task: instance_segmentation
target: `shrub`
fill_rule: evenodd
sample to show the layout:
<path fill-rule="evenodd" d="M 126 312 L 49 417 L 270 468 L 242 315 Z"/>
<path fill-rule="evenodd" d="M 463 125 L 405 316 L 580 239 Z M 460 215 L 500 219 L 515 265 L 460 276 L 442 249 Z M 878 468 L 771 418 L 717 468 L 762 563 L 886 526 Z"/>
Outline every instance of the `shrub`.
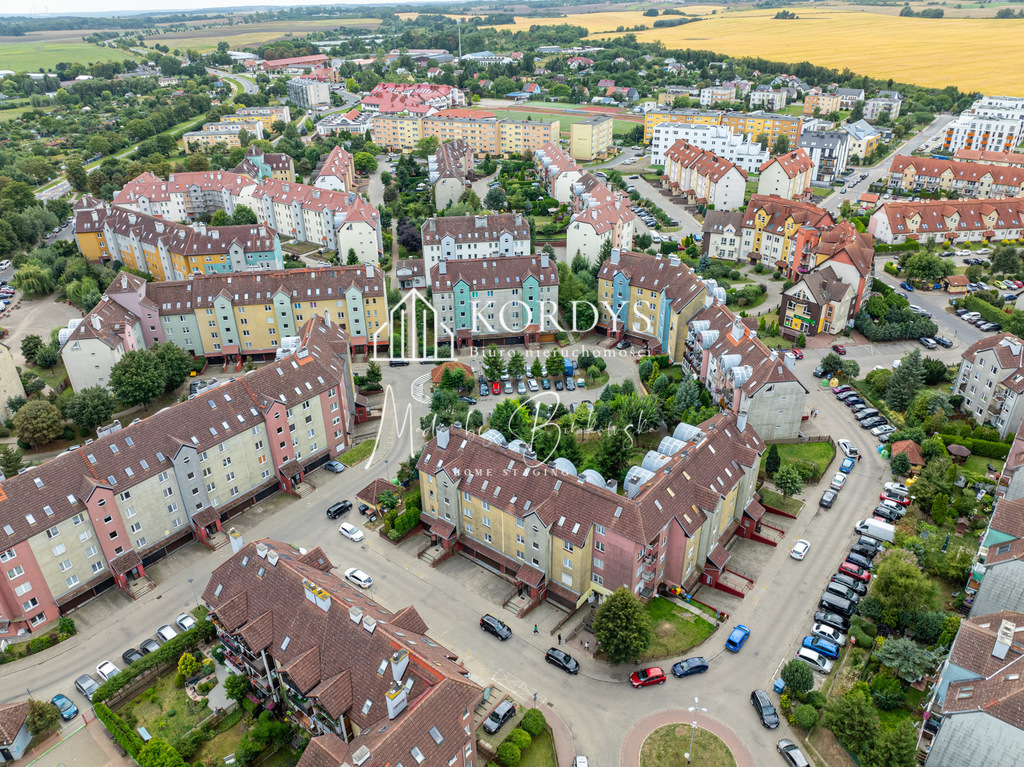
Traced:
<path fill-rule="evenodd" d="M 183 673 L 179 672 L 175 674 L 173 683 L 175 687 L 180 689 L 185 687 L 186 677 Z"/>
<path fill-rule="evenodd" d="M 850 636 L 857 646 L 868 648 L 872 645 L 872 638 L 867 635 L 861 628 L 851 627 Z"/>
<path fill-rule="evenodd" d="M 818 722 L 818 710 L 813 706 L 804 703 L 796 708 L 793 715 L 794 724 L 802 729 L 809 730 Z"/>
<path fill-rule="evenodd" d="M 816 690 L 811 690 L 805 696 L 805 702 L 817 709 L 824 708 L 827 702 L 827 697 L 824 692 Z"/>
<path fill-rule="evenodd" d="M 496 754 L 498 762 L 505 767 L 517 767 L 521 759 L 521 751 L 514 743 L 508 742 L 504 742 L 498 748 Z"/>
<path fill-rule="evenodd" d="M 522 751 L 528 748 L 532 742 L 531 736 L 524 730 L 519 728 L 516 728 L 511 731 L 506 741 L 513 743 Z"/>
<path fill-rule="evenodd" d="M 546 724 L 546 720 L 542 712 L 537 709 L 530 709 L 524 715 L 520 723 L 520 727 L 532 736 L 535 737 L 541 733 L 545 728 Z"/>
<path fill-rule="evenodd" d="M 821 471 L 816 462 L 809 460 L 802 460 L 791 463 L 796 470 L 804 482 L 820 477 Z"/>
<path fill-rule="evenodd" d="M 780 676 L 786 685 L 786 689 L 792 694 L 799 694 L 809 690 L 814 686 L 813 673 L 809 667 L 803 662 L 797 659 L 793 659 L 783 666 Z"/>
<path fill-rule="evenodd" d="M 872 696 L 878 708 L 884 711 L 894 710 L 903 705 L 906 695 L 899 680 L 886 674 L 877 674 L 870 684 Z"/>
<path fill-rule="evenodd" d="M 225 663 L 225 651 L 222 645 L 219 645 L 212 650 L 211 654 L 217 663 L 224 665 Z"/>
<path fill-rule="evenodd" d="M 28 644 L 28 650 L 29 654 L 37 653 L 49 648 L 53 643 L 49 636 L 40 636 L 31 640 Z"/>
<path fill-rule="evenodd" d="M 75 623 L 73 619 L 69 617 L 61 617 L 58 622 L 58 632 L 62 634 L 73 635 L 77 633 Z"/>

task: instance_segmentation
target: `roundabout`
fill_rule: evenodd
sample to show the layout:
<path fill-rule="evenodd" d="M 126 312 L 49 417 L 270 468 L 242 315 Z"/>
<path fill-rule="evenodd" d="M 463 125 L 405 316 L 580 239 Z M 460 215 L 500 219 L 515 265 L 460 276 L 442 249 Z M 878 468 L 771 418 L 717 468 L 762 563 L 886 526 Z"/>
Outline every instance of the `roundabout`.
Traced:
<path fill-rule="evenodd" d="M 681 709 L 668 709 L 650 714 L 640 719 L 625 736 L 619 763 L 624 767 L 666 767 L 686 764 L 685 753 L 690 752 L 691 734 L 693 738 L 693 750 L 690 754 L 690 763 L 715 767 L 755 767 L 755 763 L 750 753 L 737 734 L 725 724 L 706 715 Z M 693 722 L 697 725 L 696 731 L 691 733 Z"/>

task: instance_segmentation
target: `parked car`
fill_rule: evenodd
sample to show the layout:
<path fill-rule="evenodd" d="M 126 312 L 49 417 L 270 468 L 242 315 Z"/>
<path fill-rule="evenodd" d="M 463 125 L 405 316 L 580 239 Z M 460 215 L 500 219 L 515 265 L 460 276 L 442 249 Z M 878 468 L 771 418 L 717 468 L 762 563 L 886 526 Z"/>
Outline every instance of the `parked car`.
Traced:
<path fill-rule="evenodd" d="M 167 624 L 164 624 L 157 629 L 156 634 L 157 640 L 162 644 L 177 636 L 177 631 L 171 626 Z"/>
<path fill-rule="evenodd" d="M 850 627 L 849 619 L 834 612 L 819 610 L 814 613 L 813 622 L 831 627 L 843 632 L 848 632 Z"/>
<path fill-rule="evenodd" d="M 880 495 L 880 500 L 885 501 L 890 501 L 904 507 L 908 507 L 912 501 L 909 496 L 896 493 L 890 493 L 884 490 Z"/>
<path fill-rule="evenodd" d="M 495 636 L 500 640 L 504 641 L 511 637 L 512 633 L 511 629 L 502 621 L 489 614 L 480 617 L 480 629 Z"/>
<path fill-rule="evenodd" d="M 579 670 L 579 662 L 566 653 L 558 648 L 552 647 L 546 653 L 545 658 L 546 662 L 556 666 L 571 675 L 576 675 Z"/>
<path fill-rule="evenodd" d="M 873 569 L 873 565 L 872 561 L 858 554 L 851 553 L 846 556 L 846 561 L 857 566 L 867 570 Z"/>
<path fill-rule="evenodd" d="M 769 729 L 776 729 L 779 725 L 779 717 L 766 692 L 758 689 L 751 692 L 750 700 L 763 726 Z"/>
<path fill-rule="evenodd" d="M 489 734 L 495 734 L 502 728 L 505 723 L 515 715 L 517 709 L 514 703 L 510 699 L 505 699 L 491 713 L 485 721 L 482 728 Z"/>
<path fill-rule="evenodd" d="M 333 473 L 341 473 L 345 471 L 345 465 L 338 461 L 334 460 L 330 460 L 324 464 L 324 468 L 329 471 Z"/>
<path fill-rule="evenodd" d="M 146 639 L 140 644 L 139 651 L 144 656 L 159 649 L 160 643 L 153 639 Z"/>
<path fill-rule="evenodd" d="M 849 562 L 845 561 L 839 565 L 838 573 L 859 582 L 865 583 L 870 581 L 870 574 L 867 570 Z M 868 547 L 859 546 L 855 544 L 851 549 L 851 553 L 855 553 L 870 560 L 873 559 L 873 555 L 863 553 Z M 852 549 L 858 549 L 856 552 Z"/>
<path fill-rule="evenodd" d="M 845 483 L 847 475 L 841 472 L 835 474 L 830 486 L 833 490 L 841 490 Z"/>
<path fill-rule="evenodd" d="M 847 352 L 846 348 L 842 345 L 838 344 L 834 344 L 831 348 L 833 351 L 840 355 L 845 355 Z"/>
<path fill-rule="evenodd" d="M 858 395 L 859 396 L 849 397 L 843 400 L 844 404 L 845 404 L 849 407 L 860 404 L 865 404 L 866 400 Z"/>
<path fill-rule="evenodd" d="M 678 678 L 693 675 L 705 673 L 709 666 L 705 658 L 701 657 L 691 657 L 680 661 L 674 664 L 672 668 L 672 673 Z"/>
<path fill-rule="evenodd" d="M 175 623 L 184 631 L 187 631 L 196 626 L 196 620 L 192 615 L 185 613 L 181 613 L 176 619 Z"/>
<path fill-rule="evenodd" d="M 838 659 L 839 653 L 839 647 L 828 640 L 815 636 L 805 636 L 802 642 L 803 647 L 817 652 L 825 657 L 833 660 Z"/>
<path fill-rule="evenodd" d="M 868 407 L 860 411 L 854 415 L 855 419 L 859 421 L 862 421 L 872 417 L 876 417 L 879 413 L 877 409 L 872 407 Z"/>
<path fill-rule="evenodd" d="M 873 513 L 874 517 L 890 523 L 897 523 L 901 518 L 900 514 L 887 507 L 880 506 L 875 508 Z"/>
<path fill-rule="evenodd" d="M 726 648 L 732 652 L 739 652 L 749 637 L 750 635 L 750 629 L 744 625 L 739 624 L 731 632 L 726 642 Z"/>
<path fill-rule="evenodd" d="M 616 344 L 615 348 L 619 350 L 624 350 L 629 348 L 633 345 L 630 341 L 623 339 Z"/>
<path fill-rule="evenodd" d="M 576 383 L 572 377 L 567 377 L 565 380 L 565 389 L 568 391 L 574 391 L 576 388 Z"/>
<path fill-rule="evenodd" d="M 815 623 L 812 628 L 812 635 L 820 637 L 827 640 L 840 647 L 844 646 L 846 642 L 846 635 L 838 629 L 823 623 Z"/>
<path fill-rule="evenodd" d="M 806 539 L 798 539 L 792 548 L 790 554 L 791 558 L 798 560 L 803 560 L 810 548 L 810 544 Z"/>
<path fill-rule="evenodd" d="M 859 398 L 859 393 L 853 390 L 846 390 L 840 392 L 836 395 L 836 399 L 842 402 L 844 402 L 849 399 Z"/>
<path fill-rule="evenodd" d="M 534 379 L 529 379 L 527 383 L 528 383 L 528 387 L 531 392 L 535 392 L 539 390 L 539 386 L 538 382 Z"/>
<path fill-rule="evenodd" d="M 786 351 L 798 360 L 804 359 L 804 354 L 802 350 L 798 348 L 794 347 Z"/>
<path fill-rule="evenodd" d="M 843 393 L 852 391 L 853 387 L 846 384 L 845 384 L 834 387 L 832 390 L 834 394 L 838 395 Z"/>
<path fill-rule="evenodd" d="M 87 674 L 83 674 L 76 679 L 74 684 L 79 693 L 91 701 L 94 693 L 98 689 L 100 685 L 94 678 Z"/>
<path fill-rule="evenodd" d="M 837 497 L 837 492 L 830 488 L 825 490 L 819 502 L 819 506 L 825 508 L 831 508 Z"/>
<path fill-rule="evenodd" d="M 478 400 L 474 397 L 465 395 L 458 397 L 459 401 L 471 405 L 476 405 Z"/>
<path fill-rule="evenodd" d="M 546 391 L 551 389 L 551 381 L 547 378 L 541 378 L 541 388 Z"/>
<path fill-rule="evenodd" d="M 121 671 L 116 665 L 109 661 L 104 660 L 96 668 L 97 673 L 104 681 L 108 680 Z"/>
<path fill-rule="evenodd" d="M 903 483 L 887 482 L 883 486 L 886 491 L 902 495 L 909 495 L 909 487 Z"/>
<path fill-rule="evenodd" d="M 51 703 L 57 707 L 60 713 L 62 720 L 69 721 L 77 716 L 79 711 L 72 701 L 63 694 L 57 694 L 51 699 Z"/>
<path fill-rule="evenodd" d="M 326 515 L 329 519 L 336 519 L 343 514 L 349 511 L 352 506 L 352 502 L 349 500 L 344 500 L 331 505 L 327 510 Z"/>
<path fill-rule="evenodd" d="M 781 739 L 776 746 L 777 750 L 790 767 L 809 767 L 810 763 L 795 743 L 787 739 Z"/>
<path fill-rule="evenodd" d="M 479 396 L 482 397 L 489 396 L 490 392 L 489 384 L 482 382 L 479 386 Z"/>
<path fill-rule="evenodd" d="M 339 525 L 339 533 L 343 536 L 354 542 L 359 542 L 364 540 L 364 534 L 360 529 L 351 523 L 346 522 Z"/>
<path fill-rule="evenodd" d="M 871 428 L 871 433 L 877 437 L 886 436 L 896 431 L 896 428 L 887 423 L 875 426 Z"/>
<path fill-rule="evenodd" d="M 123 653 L 122 654 L 122 659 L 126 666 L 131 664 L 145 656 L 138 649 L 130 648 Z"/>
<path fill-rule="evenodd" d="M 905 281 L 900 283 L 900 287 L 909 292 L 914 292 L 914 287 Z"/>
<path fill-rule="evenodd" d="M 372 578 L 367 574 L 357 568 L 350 568 L 345 571 L 344 575 L 346 579 L 355 585 L 360 588 L 367 589 L 372 586 Z"/>
<path fill-rule="evenodd" d="M 937 344 L 933 338 L 929 337 L 922 337 L 918 339 L 920 344 L 931 351 L 937 347 Z"/>
<path fill-rule="evenodd" d="M 506 394 L 512 394 L 514 389 L 511 380 L 505 380 L 503 386 L 503 392 Z"/>
<path fill-rule="evenodd" d="M 857 594 L 862 597 L 866 595 L 867 591 L 867 587 L 862 581 L 842 572 L 840 572 L 831 577 L 831 582 L 839 583 L 845 586 Z"/>
<path fill-rule="evenodd" d="M 559 378 L 554 378 L 554 389 L 557 391 L 562 391 L 564 387 L 563 379 Z"/>
<path fill-rule="evenodd" d="M 857 447 L 849 440 L 839 439 L 836 444 L 842 451 L 846 457 L 856 458 L 859 454 Z"/>
<path fill-rule="evenodd" d="M 491 384 L 491 390 L 492 394 L 496 395 L 500 395 L 502 392 L 502 388 L 499 382 L 496 381 Z"/>
<path fill-rule="evenodd" d="M 808 664 L 813 670 L 823 674 L 827 674 L 831 672 L 833 665 L 832 661 L 826 658 L 818 652 L 802 646 L 798 651 L 795 657 L 800 660 Z"/>
<path fill-rule="evenodd" d="M 826 586 L 825 592 L 834 594 L 850 602 L 855 604 L 859 602 L 861 595 L 857 594 L 854 590 L 832 579 Z"/>
<path fill-rule="evenodd" d="M 816 378 L 823 378 L 825 374 L 824 373 L 823 366 L 819 364 L 815 368 L 811 374 Z"/>
<path fill-rule="evenodd" d="M 887 421 L 883 416 L 875 415 L 861 421 L 861 427 L 865 429 L 870 429 L 883 424 L 887 423 Z"/>
<path fill-rule="evenodd" d="M 840 471 L 844 473 L 849 474 L 853 469 L 856 463 L 856 459 L 852 457 L 848 457 L 843 460 L 840 466 Z"/>
<path fill-rule="evenodd" d="M 663 670 L 659 667 L 651 667 L 633 672 L 630 677 L 630 683 L 635 688 L 660 684 L 664 684 L 666 678 Z"/>

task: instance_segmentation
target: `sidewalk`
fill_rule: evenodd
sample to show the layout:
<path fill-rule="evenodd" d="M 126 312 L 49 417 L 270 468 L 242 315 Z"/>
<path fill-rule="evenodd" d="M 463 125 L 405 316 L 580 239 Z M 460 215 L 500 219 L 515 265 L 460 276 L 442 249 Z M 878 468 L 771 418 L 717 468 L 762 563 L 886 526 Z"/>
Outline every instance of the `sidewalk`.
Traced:
<path fill-rule="evenodd" d="M 556 757 L 556 763 L 562 767 L 571 767 L 575 756 L 575 747 L 572 733 L 564 723 L 551 708 L 543 713 L 552 733 Z"/>

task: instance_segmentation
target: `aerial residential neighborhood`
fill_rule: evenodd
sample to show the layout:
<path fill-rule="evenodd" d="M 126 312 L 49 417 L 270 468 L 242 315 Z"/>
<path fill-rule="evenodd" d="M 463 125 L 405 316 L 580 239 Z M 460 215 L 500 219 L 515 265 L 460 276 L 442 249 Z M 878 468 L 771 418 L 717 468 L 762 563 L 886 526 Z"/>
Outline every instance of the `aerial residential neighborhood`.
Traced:
<path fill-rule="evenodd" d="M 1024 738 L 1024 596 L 1024 80 L 1013 63 L 1022 13 L 1013 5 L 724 4 L 387 5 L 126 7 L 110 0 L 86 8 L 58 0 L 44 8 L 5 8 L 0 27 L 0 764 L 34 767 L 342 766 L 717 767 L 1016 767 Z"/>

